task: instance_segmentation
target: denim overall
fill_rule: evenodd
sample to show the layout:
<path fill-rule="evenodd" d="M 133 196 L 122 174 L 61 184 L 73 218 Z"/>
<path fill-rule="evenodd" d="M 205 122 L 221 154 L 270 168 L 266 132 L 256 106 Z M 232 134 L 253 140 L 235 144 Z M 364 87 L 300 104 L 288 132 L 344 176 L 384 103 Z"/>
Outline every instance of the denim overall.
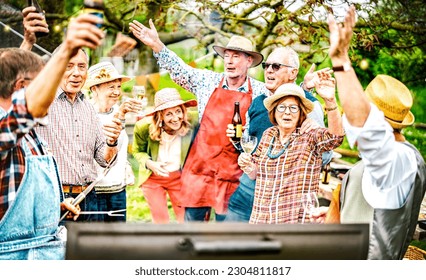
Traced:
<path fill-rule="evenodd" d="M 41 155 L 34 156 L 29 149 L 25 138 L 22 138 L 21 146 L 25 154 L 26 165 L 26 169 L 15 199 L 10 206 L 0 223 L 0 259 L 17 260 L 29 259 L 33 260 L 64 259 L 65 255 L 65 242 L 56 237 L 60 215 L 60 202 L 63 198 L 59 177 L 55 161 L 51 155 Z"/>

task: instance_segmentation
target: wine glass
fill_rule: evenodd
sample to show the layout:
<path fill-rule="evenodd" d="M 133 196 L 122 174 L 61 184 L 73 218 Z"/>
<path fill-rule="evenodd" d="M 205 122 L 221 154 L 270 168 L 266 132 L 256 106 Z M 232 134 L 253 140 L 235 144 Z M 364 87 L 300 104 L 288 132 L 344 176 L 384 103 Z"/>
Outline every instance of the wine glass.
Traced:
<path fill-rule="evenodd" d="M 141 85 L 135 85 L 132 87 L 132 91 L 133 97 L 134 98 L 141 101 L 143 106 L 143 107 L 142 111 L 137 115 L 143 115 L 144 109 L 146 106 L 146 94 L 145 87 Z"/>
<path fill-rule="evenodd" d="M 251 136 L 246 134 L 243 134 L 240 140 L 240 143 L 245 153 L 247 153 L 251 154 L 254 150 L 256 147 L 257 143 L 257 139 L 255 136 Z"/>
<path fill-rule="evenodd" d="M 145 98 L 145 87 L 141 85 L 134 85 L 132 89 L 132 93 L 134 98 L 141 100 L 144 98 Z"/>
<path fill-rule="evenodd" d="M 303 217 L 302 219 L 302 223 L 304 223 L 306 216 L 309 217 L 319 208 L 319 201 L 316 192 L 306 192 L 308 193 L 303 193 L 301 198 L 301 202 L 304 209 Z"/>
<path fill-rule="evenodd" d="M 244 132 L 240 140 L 240 143 L 245 153 L 251 154 L 254 150 L 256 147 L 257 143 L 257 139 L 255 136 L 251 136 L 245 133 Z M 252 167 L 247 167 L 244 171 L 246 174 L 250 174 L 253 170 L 253 168 Z"/>

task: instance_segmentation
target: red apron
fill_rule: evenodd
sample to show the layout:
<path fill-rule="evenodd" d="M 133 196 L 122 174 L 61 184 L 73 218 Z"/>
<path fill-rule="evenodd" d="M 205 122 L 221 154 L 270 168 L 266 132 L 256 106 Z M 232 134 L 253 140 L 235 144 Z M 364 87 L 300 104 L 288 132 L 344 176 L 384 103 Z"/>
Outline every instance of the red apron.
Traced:
<path fill-rule="evenodd" d="M 250 80 L 248 80 L 248 92 L 246 93 L 222 88 L 223 78 L 219 85 L 212 94 L 208 102 L 203 115 L 198 132 L 188 154 L 182 173 L 182 206 L 189 207 L 210 207 L 214 208 L 217 214 L 226 214 L 229 199 L 238 186 L 240 177 L 242 172 L 238 165 L 237 161 L 239 154 L 234 147 L 226 135 L 226 131 L 227 125 L 231 123 L 234 110 L 234 102 L 240 101 L 240 113 L 242 117 L 243 125 L 246 121 L 246 113 L 252 101 L 252 90 Z"/>

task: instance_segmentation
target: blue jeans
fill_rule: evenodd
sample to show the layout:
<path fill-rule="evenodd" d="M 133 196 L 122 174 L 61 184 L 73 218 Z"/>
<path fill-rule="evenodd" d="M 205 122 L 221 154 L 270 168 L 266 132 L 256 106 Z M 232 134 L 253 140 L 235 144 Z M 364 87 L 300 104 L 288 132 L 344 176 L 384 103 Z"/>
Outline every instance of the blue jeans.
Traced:
<path fill-rule="evenodd" d="M 210 220 L 211 208 L 212 207 L 186 207 L 185 210 L 185 215 L 184 220 L 188 222 L 195 221 L 202 221 L 207 222 Z M 227 215 L 215 214 L 215 220 L 219 222 L 224 220 L 226 216 Z"/>
<path fill-rule="evenodd" d="M 105 193 L 97 194 L 98 206 L 98 211 L 104 211 L 119 210 L 126 209 L 126 189 L 124 189 L 117 193 Z M 110 222 L 121 221 L 126 222 L 126 211 L 116 213 L 118 214 L 124 214 L 124 216 L 110 216 L 106 214 L 102 215 L 99 215 L 99 221 Z"/>
<path fill-rule="evenodd" d="M 256 181 L 251 179 L 244 173 L 240 178 L 240 184 L 237 189 L 230 198 L 226 217 L 225 222 L 249 222 L 252 210 L 254 198 L 254 194 Z"/>

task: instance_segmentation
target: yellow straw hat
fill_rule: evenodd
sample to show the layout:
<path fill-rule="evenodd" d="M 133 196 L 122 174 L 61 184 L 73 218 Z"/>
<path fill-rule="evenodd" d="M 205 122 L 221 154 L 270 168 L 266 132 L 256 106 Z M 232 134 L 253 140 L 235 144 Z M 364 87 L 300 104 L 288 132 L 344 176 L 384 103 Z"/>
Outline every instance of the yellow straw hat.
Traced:
<path fill-rule="evenodd" d="M 314 107 L 314 105 L 311 101 L 306 98 L 303 89 L 299 86 L 293 83 L 287 83 L 282 85 L 277 88 L 274 94 L 268 97 L 264 100 L 264 105 L 268 111 L 270 111 L 274 109 L 272 106 L 275 101 L 280 99 L 286 96 L 295 96 L 299 97 L 302 103 L 301 106 L 304 106 L 307 114 L 313 111 Z"/>
<path fill-rule="evenodd" d="M 173 88 L 166 88 L 159 90 L 155 95 L 154 104 L 155 106 L 153 111 L 147 114 L 146 115 L 146 116 L 150 116 L 154 114 L 155 112 L 163 110 L 177 106 L 182 104 L 187 107 L 193 107 L 197 106 L 197 101 L 192 99 L 193 100 L 188 100 L 186 101 L 182 100 L 182 99 L 177 89 Z"/>
<path fill-rule="evenodd" d="M 400 129 L 412 125 L 414 122 L 415 118 L 410 110 L 413 103 L 413 98 L 409 89 L 400 81 L 388 75 L 378 75 L 370 82 L 365 91 L 366 95 L 372 103 L 374 103 L 384 114 L 386 119 L 394 129 Z"/>
<path fill-rule="evenodd" d="M 92 66 L 88 69 L 88 77 L 84 87 L 89 89 L 93 86 L 104 83 L 119 79 L 121 80 L 121 84 L 132 79 L 128 76 L 120 75 L 117 70 L 111 62 L 104 61 L 106 62 L 101 62 L 96 64 Z"/>
<path fill-rule="evenodd" d="M 255 51 L 254 48 L 253 43 L 248 39 L 244 37 L 235 35 L 230 38 L 230 39 L 226 47 L 218 46 L 213 46 L 213 48 L 219 56 L 224 57 L 224 54 L 225 50 L 231 50 L 243 52 L 253 57 L 253 61 L 250 67 L 254 67 L 258 65 L 262 62 L 264 56 L 260 53 Z"/>

